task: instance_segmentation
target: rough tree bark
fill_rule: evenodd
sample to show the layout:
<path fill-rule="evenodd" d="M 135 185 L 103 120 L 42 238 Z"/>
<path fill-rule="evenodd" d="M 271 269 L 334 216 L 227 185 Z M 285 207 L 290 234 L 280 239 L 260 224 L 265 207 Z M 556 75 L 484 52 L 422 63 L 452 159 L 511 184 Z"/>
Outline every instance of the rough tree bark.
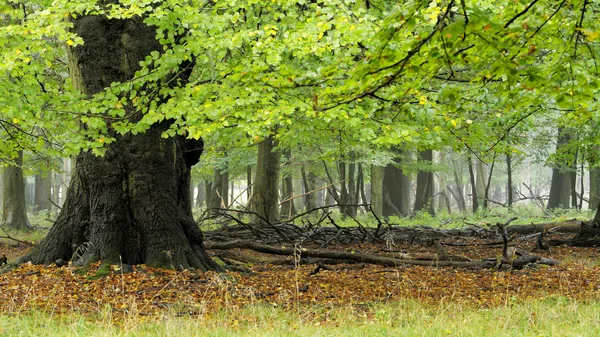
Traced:
<path fill-rule="evenodd" d="M 41 244 L 25 259 L 37 264 L 48 264 L 60 260 L 68 261 L 75 255 L 81 255 L 77 262 L 85 264 L 98 260 L 108 264 L 145 264 L 156 267 L 187 268 L 206 270 L 222 269 L 206 254 L 203 243 L 203 234 L 195 224 L 192 216 L 189 191 L 190 167 L 197 163 L 203 148 L 202 141 L 187 140 L 181 137 L 163 139 L 160 134 L 170 125 L 166 121 L 151 127 L 145 134 L 116 136 L 116 141 L 107 146 L 105 157 L 99 158 L 86 151 L 78 155 L 65 203 L 55 224 Z M 89 96 L 99 92 L 114 82 L 123 82 L 133 78 L 141 60 L 153 50 L 163 50 L 155 39 L 156 31 L 143 23 L 141 18 L 122 20 L 111 19 L 101 16 L 82 16 L 74 21 L 74 31 L 83 38 L 85 44 L 69 50 L 70 71 L 75 86 Z M 182 69 L 179 76 L 182 81 L 188 72 Z M 82 247 L 88 248 L 82 253 Z"/>
<path fill-rule="evenodd" d="M 8 166 L 4 169 L 3 180 L 2 219 L 0 225 L 4 225 L 8 228 L 22 230 L 31 229 L 32 227 L 28 219 L 26 211 L 25 186 L 22 167 L 23 159 L 23 152 L 19 151 L 13 165 Z"/>

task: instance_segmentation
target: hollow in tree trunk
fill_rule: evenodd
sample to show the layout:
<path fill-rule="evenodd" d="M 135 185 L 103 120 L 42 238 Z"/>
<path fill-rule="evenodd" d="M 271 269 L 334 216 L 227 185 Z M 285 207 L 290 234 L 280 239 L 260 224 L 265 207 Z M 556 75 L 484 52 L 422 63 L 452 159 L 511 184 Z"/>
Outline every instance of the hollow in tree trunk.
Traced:
<path fill-rule="evenodd" d="M 193 220 L 189 196 L 190 169 L 199 159 L 203 146 L 202 142 L 177 137 L 164 139 L 160 135 L 169 126 L 168 121 L 153 125 L 145 134 L 116 136 L 116 141 L 107 146 L 105 156 L 100 158 L 86 151 L 78 155 L 65 202 L 56 222 L 40 245 L 25 259 L 37 264 L 48 264 L 60 260 L 69 261 L 75 254 L 83 265 L 100 259 L 104 263 L 146 264 L 151 266 L 181 269 L 190 267 L 203 270 L 220 270 L 206 253 L 203 244 L 203 235 Z M 143 23 L 142 19 L 110 20 L 101 16 L 84 16 L 74 20 L 74 31 L 83 38 L 85 44 L 69 51 L 70 71 L 76 88 L 91 96 L 101 91 L 113 82 L 130 80 L 139 68 L 139 62 L 152 51 L 163 49 L 155 40 L 156 31 Z M 80 256 L 74 253 L 81 247 L 88 247 Z"/>

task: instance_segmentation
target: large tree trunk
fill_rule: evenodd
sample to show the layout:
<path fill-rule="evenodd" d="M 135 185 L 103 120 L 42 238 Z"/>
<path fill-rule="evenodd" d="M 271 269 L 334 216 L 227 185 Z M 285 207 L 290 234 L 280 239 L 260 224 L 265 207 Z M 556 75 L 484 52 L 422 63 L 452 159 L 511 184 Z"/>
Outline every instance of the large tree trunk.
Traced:
<path fill-rule="evenodd" d="M 145 134 L 116 136 L 116 141 L 107 146 L 105 156 L 101 158 L 85 152 L 78 155 L 65 203 L 55 224 L 41 244 L 27 258 L 36 264 L 46 264 L 61 260 L 67 261 L 75 257 L 84 264 L 98 260 L 111 264 L 145 264 L 156 267 L 193 268 L 204 270 L 217 270 L 222 269 L 206 254 L 203 244 L 203 235 L 193 220 L 189 196 L 190 168 L 197 162 L 202 151 L 202 141 L 187 140 L 181 137 L 163 139 L 160 134 L 169 126 L 167 121 L 153 125 Z M 85 44 L 70 50 L 70 70 L 75 86 L 90 96 L 101 91 L 113 82 L 130 80 L 139 68 L 139 61 L 152 51 L 163 49 L 155 40 L 156 31 L 142 23 L 142 19 L 110 20 L 101 16 L 85 16 L 74 20 L 74 31 L 84 39 Z"/>
<path fill-rule="evenodd" d="M 19 230 L 30 229 L 31 226 L 27 217 L 25 195 L 25 186 L 22 167 L 23 161 L 23 152 L 19 151 L 14 163 L 14 165 L 7 166 L 4 170 L 3 179 L 3 184 L 2 221 L 0 225 L 5 225 L 9 228 Z"/>

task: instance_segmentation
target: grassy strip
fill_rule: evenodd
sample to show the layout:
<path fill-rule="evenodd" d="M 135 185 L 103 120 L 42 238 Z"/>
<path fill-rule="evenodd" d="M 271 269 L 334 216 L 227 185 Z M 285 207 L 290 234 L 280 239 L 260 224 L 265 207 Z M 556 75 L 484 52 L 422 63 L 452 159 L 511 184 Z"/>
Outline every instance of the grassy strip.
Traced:
<path fill-rule="evenodd" d="M 546 300 L 527 301 L 489 309 L 476 308 L 467 305 L 450 303 L 428 306 L 412 301 L 360 306 L 347 306 L 339 308 L 307 307 L 284 309 L 261 305 L 241 309 L 226 308 L 216 313 L 205 313 L 180 317 L 174 314 L 169 314 L 149 317 L 132 314 L 117 318 L 110 308 L 103 309 L 99 314 L 91 316 L 74 313 L 60 315 L 40 312 L 27 313 L 16 317 L 0 316 L 0 335 L 7 336 L 238 336 L 454 336 L 600 336 L 598 325 L 600 318 L 600 303 L 584 303 L 562 298 L 551 298 Z"/>

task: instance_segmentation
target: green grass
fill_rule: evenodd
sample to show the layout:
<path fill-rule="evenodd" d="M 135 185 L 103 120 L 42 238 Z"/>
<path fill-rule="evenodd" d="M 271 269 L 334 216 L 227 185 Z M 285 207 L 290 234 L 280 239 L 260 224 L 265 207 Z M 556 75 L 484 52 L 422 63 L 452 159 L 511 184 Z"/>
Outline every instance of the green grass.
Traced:
<path fill-rule="evenodd" d="M 0 316 L 0 336 L 7 336 L 600 336 L 600 303 L 585 303 L 559 298 L 551 299 L 518 303 L 510 303 L 505 306 L 489 309 L 475 308 L 469 305 L 449 303 L 432 306 L 422 305 L 414 301 L 407 301 L 398 303 L 343 307 L 339 308 L 303 307 L 288 310 L 261 305 L 252 306 L 244 309 L 226 308 L 216 313 L 206 313 L 182 317 L 170 314 L 151 317 L 132 314 L 116 320 L 110 307 L 104 309 L 99 313 L 88 317 L 78 313 L 56 314 L 37 312 L 22 314 L 16 317 Z"/>

